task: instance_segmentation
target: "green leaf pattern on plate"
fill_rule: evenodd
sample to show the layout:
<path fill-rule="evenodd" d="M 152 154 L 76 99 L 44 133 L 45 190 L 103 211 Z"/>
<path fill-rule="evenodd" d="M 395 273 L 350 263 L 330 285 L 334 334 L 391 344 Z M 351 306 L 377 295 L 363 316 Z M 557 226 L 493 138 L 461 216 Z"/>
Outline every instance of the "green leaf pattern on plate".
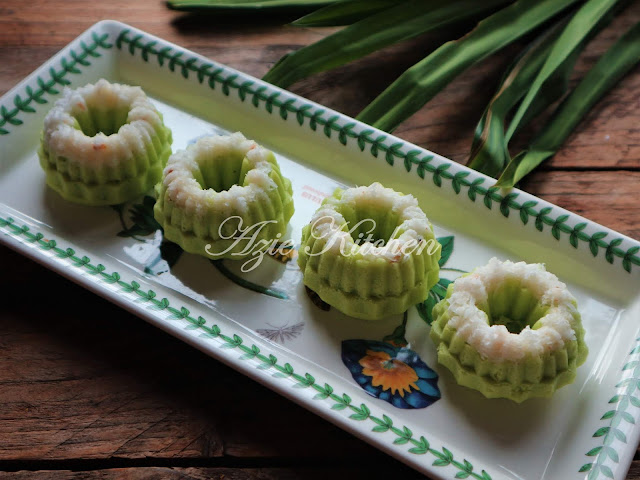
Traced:
<path fill-rule="evenodd" d="M 627 425 L 634 425 L 640 409 L 640 336 L 636 340 L 636 344 L 627 357 L 627 361 L 622 368 L 622 372 L 628 372 L 625 378 L 616 385 L 618 392 L 609 401 L 610 409 L 603 414 L 600 420 L 607 421 L 607 424 L 597 429 L 592 436 L 597 439 L 601 439 L 602 444 L 590 449 L 585 455 L 591 459 L 580 468 L 578 472 L 589 472 L 587 479 L 592 480 L 599 478 L 614 478 L 612 468 L 604 463 L 607 462 L 614 465 L 620 462 L 619 454 L 616 448 L 616 443 L 627 444 L 628 440 L 621 426 Z"/>
<path fill-rule="evenodd" d="M 351 398 L 347 393 L 340 395 L 327 383 L 319 384 L 313 376 L 307 373 L 298 374 L 290 363 L 281 364 L 273 354 L 264 353 L 255 345 L 248 345 L 238 334 L 226 335 L 218 325 L 210 324 L 201 316 L 195 317 L 183 306 L 175 308 L 167 298 L 158 299 L 154 290 L 144 291 L 138 282 L 124 280 L 118 272 L 108 273 L 102 264 L 93 265 L 88 257 L 80 257 L 69 254 L 69 249 L 58 247 L 54 240 L 47 240 L 42 233 L 33 233 L 28 226 L 17 226 L 13 218 L 0 218 L 0 228 L 10 235 L 43 250 L 50 250 L 70 267 L 82 270 L 96 276 L 99 281 L 110 284 L 117 284 L 123 294 L 134 297 L 136 302 L 146 304 L 147 308 L 166 313 L 165 319 L 183 323 L 186 330 L 198 330 L 202 338 L 215 340 L 220 348 L 241 351 L 240 360 L 253 362 L 255 367 L 260 370 L 273 370 L 272 377 L 291 382 L 293 388 L 313 388 L 317 393 L 312 399 L 332 404 L 331 409 L 351 411 L 350 419 L 356 421 L 368 421 L 375 425 L 371 431 L 384 433 L 375 427 L 388 426 L 383 432 L 390 432 L 396 437 L 393 444 L 410 446 L 408 452 L 417 455 L 430 455 L 435 457 L 435 466 L 446 466 L 440 461 L 447 459 L 446 465 L 450 465 L 460 471 L 468 472 L 468 462 L 455 460 L 454 456 L 445 446 L 440 450 L 431 447 L 424 437 L 417 438 L 407 426 L 396 427 L 390 418 L 385 415 L 380 418 L 372 414 L 370 408 L 364 404 L 354 405 Z M 470 477 L 479 480 L 492 480 L 484 469 L 479 474 L 471 469 Z"/>

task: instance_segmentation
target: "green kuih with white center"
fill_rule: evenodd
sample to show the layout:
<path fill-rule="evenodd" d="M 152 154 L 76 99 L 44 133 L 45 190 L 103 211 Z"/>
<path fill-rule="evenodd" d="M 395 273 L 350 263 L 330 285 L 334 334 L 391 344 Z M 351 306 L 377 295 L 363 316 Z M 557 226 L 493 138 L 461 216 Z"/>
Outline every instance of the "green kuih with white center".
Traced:
<path fill-rule="evenodd" d="M 46 183 L 67 200 L 86 205 L 112 205 L 132 200 L 149 191 L 161 178 L 163 168 L 171 152 L 172 133 L 163 123 L 162 115 L 157 111 L 140 87 L 109 83 L 103 79 L 75 90 L 65 88 L 62 98 L 57 101 L 45 118 L 39 151 L 40 163 L 46 174 Z"/>
<path fill-rule="evenodd" d="M 441 246 L 436 240 L 430 223 L 414 197 L 397 192 L 378 183 L 367 186 L 343 190 L 337 189 L 331 197 L 326 198 L 303 231 L 298 260 L 305 285 L 316 293 L 324 301 L 347 315 L 364 319 L 375 320 L 402 313 L 412 306 L 425 300 L 430 290 L 438 282 Z"/>
<path fill-rule="evenodd" d="M 479 391 L 488 398 L 507 398 L 519 403 L 531 397 L 550 397 L 557 389 L 574 381 L 577 367 L 585 362 L 588 352 L 576 300 L 556 276 L 546 271 L 543 264 L 502 262 L 494 258 L 486 265 L 478 268 L 450 284 L 445 298 L 434 307 L 430 336 L 437 347 L 438 361 L 450 370 L 459 384 Z"/>
<path fill-rule="evenodd" d="M 291 182 L 282 175 L 274 154 L 238 132 L 231 135 L 215 135 L 202 138 L 184 150 L 176 152 L 170 157 L 161 182 L 156 187 L 158 199 L 154 208 L 154 216 L 164 229 L 165 238 L 177 243 L 187 252 L 199 254 L 211 259 L 243 259 L 269 248 L 285 234 L 288 223 L 294 211 Z"/>

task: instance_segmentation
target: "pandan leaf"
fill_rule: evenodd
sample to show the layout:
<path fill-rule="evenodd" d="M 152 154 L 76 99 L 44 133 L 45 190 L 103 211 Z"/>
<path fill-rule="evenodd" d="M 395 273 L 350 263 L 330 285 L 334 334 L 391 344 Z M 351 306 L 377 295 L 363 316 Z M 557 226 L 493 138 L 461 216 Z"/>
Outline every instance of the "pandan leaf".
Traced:
<path fill-rule="evenodd" d="M 309 27 L 332 26 L 338 26 L 349 25 L 358 21 L 387 9 L 405 0 L 343 0 L 315 11 L 293 22 L 291 25 Z"/>
<path fill-rule="evenodd" d="M 446 43 L 424 59 L 411 67 L 359 114 L 358 119 L 375 127 L 388 131 L 395 129 L 399 124 L 412 115 L 463 71 L 552 19 L 579 0 L 518 0 L 517 2 L 497 12 L 481 21 L 474 30 L 458 40 Z"/>
<path fill-rule="evenodd" d="M 196 10 L 205 10 L 228 13 L 241 13 L 251 11 L 255 11 L 300 12 L 305 11 L 310 12 L 318 8 L 321 8 L 336 2 L 340 0 L 168 0 L 167 4 L 170 9 L 189 11 Z"/>
<path fill-rule="evenodd" d="M 600 58 L 596 64 L 585 76 L 574 90 L 555 111 L 552 118 L 532 142 L 528 149 L 517 156 L 511 161 L 497 182 L 496 186 L 508 188 L 513 186 L 542 162 L 555 154 L 567 137 L 584 116 L 600 98 L 640 61 L 640 21 L 630 29 Z"/>
<path fill-rule="evenodd" d="M 393 44 L 442 27 L 453 25 L 504 4 L 510 0 L 486 0 L 482 2 L 475 0 L 432 0 L 427 2 L 422 0 L 410 0 L 355 23 L 317 42 L 281 58 L 262 79 L 283 88 L 310 75 L 339 66 Z"/>
<path fill-rule="evenodd" d="M 486 109 L 476 129 L 468 164 L 469 167 L 493 177 L 498 177 L 510 160 L 505 137 L 505 122 L 509 113 L 525 95 L 533 80 L 544 63 L 550 51 L 566 23 L 566 19 L 556 23 L 540 36 L 530 43 L 509 68 L 502 80 L 498 90 L 494 95 Z M 562 70 L 563 75 L 560 81 L 550 82 L 558 94 L 548 96 L 558 98 L 566 89 L 567 80 L 572 70 L 573 63 Z"/>
<path fill-rule="evenodd" d="M 600 22 L 614 7 L 620 0 L 589 0 L 581 7 L 571 19 L 559 37 L 545 62 L 515 114 L 511 122 L 506 136 L 508 141 L 518 127 L 528 109 L 544 83 L 563 62 L 582 46 L 585 39 Z"/>
<path fill-rule="evenodd" d="M 518 59 L 487 109 L 477 129 L 472 148 L 470 167 L 494 177 L 498 177 L 511 160 L 508 150 L 508 145 L 511 137 L 538 115 L 566 93 L 576 60 L 593 37 L 609 24 L 614 17 L 613 9 L 604 15 L 567 57 L 562 61 L 545 81 L 526 111 L 518 127 L 505 134 L 505 120 L 510 111 L 527 93 L 565 28 L 573 12 L 558 22 L 536 40 Z"/>

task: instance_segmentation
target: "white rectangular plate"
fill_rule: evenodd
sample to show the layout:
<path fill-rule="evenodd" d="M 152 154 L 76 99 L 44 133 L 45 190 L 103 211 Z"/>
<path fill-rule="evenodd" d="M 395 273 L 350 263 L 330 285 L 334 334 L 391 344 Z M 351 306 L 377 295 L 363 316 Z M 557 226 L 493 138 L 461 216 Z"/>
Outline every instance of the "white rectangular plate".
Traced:
<path fill-rule="evenodd" d="M 27 255 L 273 389 L 417 469 L 436 478 L 515 479 L 624 478 L 639 439 L 640 401 L 639 282 L 640 262 L 638 242 L 518 190 L 505 193 L 491 187 L 491 179 L 402 140 L 121 23 L 105 21 L 94 26 L 0 99 L 0 241 Z M 382 339 L 396 331 L 395 343 L 402 343 L 402 315 L 378 322 L 350 319 L 333 310 L 323 312 L 307 297 L 295 262 L 284 265 L 268 257 L 256 271 L 244 275 L 232 261 L 218 269 L 204 257 L 183 254 L 171 268 L 160 254 L 161 232 L 135 239 L 116 236 L 123 229 L 116 209 L 73 206 L 46 187 L 36 156 L 43 117 L 66 85 L 78 87 L 102 78 L 142 86 L 160 110 L 174 137 L 174 152 L 203 134 L 238 130 L 275 151 L 284 174 L 292 180 L 296 210 L 289 231 L 294 241 L 322 198 L 337 186 L 368 185 L 374 181 L 416 196 L 448 248 L 441 276 L 451 280 L 494 257 L 544 263 L 568 285 L 578 300 L 590 353 L 574 384 L 559 390 L 552 399 L 531 400 L 519 405 L 507 400 L 488 400 L 476 392 L 458 386 L 447 371 L 437 364 L 427 325 L 415 307 L 408 311 L 404 335 L 411 349 L 438 374 L 441 398 L 426 408 L 399 408 L 425 404 L 426 392 L 413 389 L 405 397 L 395 390 L 372 388 L 372 375 L 363 373 L 348 340 L 394 358 L 400 347 Z M 124 207 L 123 220 L 130 227 L 130 204 Z M 409 366 L 418 372 L 422 363 L 415 357 Z M 372 391 L 370 395 L 353 379 L 357 377 Z M 246 289 L 261 285 L 262 293 Z"/>

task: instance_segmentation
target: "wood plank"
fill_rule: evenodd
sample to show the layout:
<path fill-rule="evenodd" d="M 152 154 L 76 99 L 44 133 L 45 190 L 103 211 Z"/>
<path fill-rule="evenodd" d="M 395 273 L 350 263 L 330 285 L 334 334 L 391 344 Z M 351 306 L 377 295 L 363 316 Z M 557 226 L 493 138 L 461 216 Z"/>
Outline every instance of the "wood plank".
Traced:
<path fill-rule="evenodd" d="M 0 247 L 0 257 L 5 268 L 22 273 L 0 277 L 0 288 L 13 292 L 5 301 L 0 319 L 0 446 L 0 460 L 148 458 L 278 457 L 320 459 L 340 457 L 345 450 L 354 454 L 377 455 L 374 449 L 218 362 L 91 293 L 4 247 Z"/>
<path fill-rule="evenodd" d="M 318 29 L 282 28 L 283 18 L 270 18 L 263 15 L 247 16 L 243 19 L 225 17 L 220 15 L 210 16 L 204 14 L 190 15 L 168 9 L 162 2 L 131 2 L 127 0 L 112 0 L 108 3 L 96 2 L 88 9 L 86 2 L 79 0 L 54 1 L 36 0 L 26 3 L 19 0 L 4 0 L 0 12 L 0 44 L 10 46 L 62 46 L 74 39 L 77 35 L 98 21 L 105 19 L 117 20 L 148 31 L 171 41 L 180 40 L 183 46 L 210 45 L 212 40 L 222 41 L 227 47 L 249 42 L 263 46 L 271 44 L 285 43 L 291 46 L 297 46 L 311 41 L 312 37 L 320 38 L 328 30 Z"/>
<path fill-rule="evenodd" d="M 401 478 L 405 480 L 414 480 L 426 478 L 405 466 L 394 466 L 383 468 L 373 468 L 368 465 L 360 465 L 348 467 L 341 467 L 337 470 L 321 465 L 311 467 L 301 468 L 192 468 L 161 467 L 116 468 L 87 471 L 55 470 L 21 471 L 14 473 L 0 473 L 0 480 L 8 479 L 19 480 L 71 480 L 80 478 L 86 480 L 122 479 L 137 480 L 147 479 L 178 480 L 324 480 L 328 478 L 356 480 L 387 480 L 391 478 Z"/>
<path fill-rule="evenodd" d="M 523 182 L 522 188 L 526 191 L 585 217 L 636 239 L 640 238 L 640 225 L 637 221 L 640 217 L 640 205 L 638 193 L 638 185 L 640 185 L 640 171 L 582 171 L 578 172 L 570 171 L 543 171 L 535 172 Z"/>
<path fill-rule="evenodd" d="M 0 21 L 0 45 L 11 48 L 0 48 L 0 92 L 5 91 L 48 58 L 52 51 L 63 46 L 96 21 L 105 18 L 118 19 L 201 53 L 220 62 L 259 77 L 285 53 L 323 37 L 333 29 L 278 27 L 278 19 L 265 20 L 248 18 L 245 22 L 216 21 L 207 15 L 187 15 L 166 9 L 160 4 L 153 6 L 137 3 L 133 7 L 125 0 L 93 5 L 87 10 L 80 1 L 59 2 L 7 0 Z M 466 163 L 475 127 L 505 68 L 520 47 L 512 46 L 503 52 L 468 70 L 397 130 L 399 136 L 457 161 Z M 611 168 L 640 169 L 640 129 L 636 128 L 640 118 L 640 66 L 605 97 L 581 124 L 558 155 L 544 168 Z M 392 47 L 346 66 L 311 77 L 293 86 L 292 91 L 350 115 L 355 115 L 403 71 L 435 47 L 438 36 L 429 36 Z M 586 72 L 622 32 L 640 19 L 640 3 L 636 2 L 594 39 L 576 65 L 572 85 Z M 524 147 L 533 130 L 543 125 L 541 120 L 515 140 L 514 153 Z"/>

